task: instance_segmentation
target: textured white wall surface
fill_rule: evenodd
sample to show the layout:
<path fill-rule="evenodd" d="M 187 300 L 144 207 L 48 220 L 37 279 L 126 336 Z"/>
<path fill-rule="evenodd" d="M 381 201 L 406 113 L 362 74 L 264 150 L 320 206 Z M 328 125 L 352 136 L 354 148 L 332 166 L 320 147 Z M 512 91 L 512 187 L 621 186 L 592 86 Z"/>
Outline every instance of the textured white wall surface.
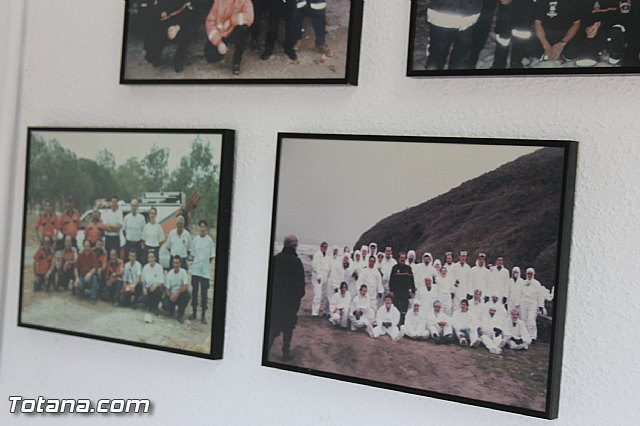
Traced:
<path fill-rule="evenodd" d="M 290 425 L 376 424 L 386 418 L 395 424 L 424 423 L 492 425 L 544 424 L 545 420 L 260 367 L 277 131 L 567 139 L 580 141 L 562 384 L 558 425 L 640 425 L 637 336 L 640 320 L 635 302 L 640 292 L 634 267 L 639 255 L 640 228 L 636 222 L 640 208 L 640 157 L 638 108 L 640 100 L 640 76 L 410 79 L 405 77 L 410 0 L 368 0 L 365 5 L 360 82 L 359 87 L 279 86 L 123 86 L 118 84 L 123 16 L 122 0 L 28 0 L 24 45 L 20 45 L 22 0 L 0 0 L 0 34 L 7 63 L 0 62 L 2 96 L 2 229 L 2 238 L 6 263 L 2 271 L 2 349 L 0 380 L 0 424 L 129 424 L 134 420 L 148 424 Z M 211 361 L 17 327 L 26 126 L 196 127 L 237 129 L 237 143 L 225 354 L 222 361 Z M 16 416 L 9 414 L 8 395 L 102 398 L 149 398 L 155 403 L 152 415 L 138 417 Z M 15 136 L 13 132 L 15 104 L 19 107 Z M 20 96 L 12 96 L 22 76 Z"/>

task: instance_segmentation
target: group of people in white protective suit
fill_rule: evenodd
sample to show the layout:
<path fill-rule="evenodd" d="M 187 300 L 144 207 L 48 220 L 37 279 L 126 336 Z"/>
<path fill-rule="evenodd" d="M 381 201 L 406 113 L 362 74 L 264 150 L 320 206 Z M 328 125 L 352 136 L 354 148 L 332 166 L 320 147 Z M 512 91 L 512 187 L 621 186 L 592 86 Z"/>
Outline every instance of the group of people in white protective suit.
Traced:
<path fill-rule="evenodd" d="M 526 350 L 537 338 L 537 316 L 546 313 L 544 303 L 553 299 L 554 288 L 550 292 L 536 279 L 534 268 L 528 268 L 523 279 L 519 266 L 513 267 L 511 273 L 505 268 L 503 256 L 496 257 L 494 265 L 487 265 L 485 253 L 478 253 L 474 267 L 467 265 L 467 251 L 461 251 L 455 263 L 451 252 L 445 253 L 443 263 L 426 252 L 418 264 L 414 250 L 400 253 L 397 260 L 393 256 L 392 246 L 379 253 L 375 242 L 351 253 L 348 247 L 341 249 L 336 246 L 328 253 L 328 244 L 324 241 L 312 258 L 312 283 L 313 287 L 312 316 L 326 316 L 333 325 L 354 331 L 364 329 L 373 339 L 388 334 L 393 341 L 404 337 L 422 340 L 430 339 L 437 343 L 457 342 L 462 346 L 476 347 L 481 343 L 493 354 L 500 354 L 504 347 Z"/>

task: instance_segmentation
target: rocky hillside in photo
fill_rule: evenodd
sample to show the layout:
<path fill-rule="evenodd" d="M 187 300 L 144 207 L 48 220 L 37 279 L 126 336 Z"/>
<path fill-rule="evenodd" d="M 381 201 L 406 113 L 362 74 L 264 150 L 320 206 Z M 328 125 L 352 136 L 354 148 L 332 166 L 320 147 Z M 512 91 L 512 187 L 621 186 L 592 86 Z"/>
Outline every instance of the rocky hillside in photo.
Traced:
<path fill-rule="evenodd" d="M 562 178 L 564 151 L 560 148 L 543 148 L 533 153 L 523 156 L 494 170 L 462 184 L 446 193 L 385 218 L 380 221 L 361 236 L 354 247 L 376 241 L 381 250 L 387 245 L 392 245 L 395 256 L 400 251 L 415 250 L 419 259 L 426 250 L 440 259 L 446 251 L 453 251 L 457 261 L 457 251 L 468 250 L 469 256 L 468 263 L 473 267 L 476 254 L 480 251 L 487 253 L 487 263 L 493 263 L 496 255 L 504 255 L 507 267 L 519 266 L 522 270 L 530 266 L 536 268 L 536 278 L 549 289 L 555 284 L 557 243 L 562 191 Z"/>

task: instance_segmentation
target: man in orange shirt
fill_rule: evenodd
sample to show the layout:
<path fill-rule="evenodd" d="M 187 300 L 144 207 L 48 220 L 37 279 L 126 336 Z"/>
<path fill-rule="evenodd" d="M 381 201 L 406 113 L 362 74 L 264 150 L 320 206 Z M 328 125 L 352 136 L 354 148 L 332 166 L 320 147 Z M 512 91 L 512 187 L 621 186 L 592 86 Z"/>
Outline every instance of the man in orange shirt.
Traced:
<path fill-rule="evenodd" d="M 66 202 L 66 207 L 63 213 L 60 218 L 59 223 L 59 228 L 65 238 L 70 237 L 71 238 L 73 247 L 77 247 L 76 238 L 80 224 L 80 215 L 78 211 L 75 207 L 73 197 L 69 196 Z"/>
<path fill-rule="evenodd" d="M 89 240 L 90 244 L 92 248 L 96 246 L 97 241 L 102 239 L 104 235 L 104 226 L 100 219 L 100 212 L 98 208 L 94 208 L 92 212 L 91 218 L 84 230 L 84 235 L 85 239 Z"/>
<path fill-rule="evenodd" d="M 105 292 L 107 295 L 109 301 L 117 301 L 116 298 L 123 284 L 124 262 L 118 257 L 118 253 L 116 249 L 112 249 L 109 253 L 109 260 L 106 269 L 106 283 Z"/>
<path fill-rule="evenodd" d="M 254 18 L 254 9 L 251 0 L 216 0 L 213 5 L 205 22 L 206 32 L 209 42 L 205 44 L 204 55 L 208 62 L 213 63 L 219 62 L 223 60 L 228 50 L 227 44 L 234 43 L 235 47 L 233 58 L 233 75 L 240 75 L 242 58 L 246 43 L 250 33 L 249 27 L 253 24 Z"/>
<path fill-rule="evenodd" d="M 50 237 L 52 244 L 55 240 L 56 234 L 58 227 L 58 219 L 53 209 L 53 205 L 50 199 L 45 199 L 43 202 L 44 211 L 38 218 L 35 225 L 36 230 L 36 234 L 38 241 L 42 241 L 44 236 Z"/>
<path fill-rule="evenodd" d="M 95 273 L 98 283 L 99 295 L 102 295 L 105 290 L 106 286 L 106 269 L 107 265 L 108 257 L 106 250 L 104 249 L 102 240 L 96 240 L 96 244 L 93 250 L 96 256 L 98 262 L 98 266 Z"/>
<path fill-rule="evenodd" d="M 95 273 L 98 266 L 98 262 L 95 254 L 92 250 L 89 241 L 85 239 L 83 245 L 83 249 L 78 255 L 76 263 L 77 269 L 76 294 L 79 296 L 84 296 L 84 291 L 88 286 L 90 290 L 90 296 L 92 303 L 96 303 L 97 299 L 97 281 Z"/>
<path fill-rule="evenodd" d="M 76 269 L 77 252 L 76 248 L 72 245 L 72 241 L 70 237 L 66 237 L 64 240 L 64 248 L 60 251 L 58 270 L 58 282 L 57 291 L 61 288 L 65 290 L 69 290 L 69 284 L 72 284 L 72 289 L 75 295 L 75 288 L 74 283 L 77 278 Z"/>
<path fill-rule="evenodd" d="M 46 291 L 49 292 L 53 280 L 55 267 L 55 254 L 52 248 L 52 240 L 50 236 L 45 235 L 42 240 L 42 245 L 33 256 L 34 266 L 34 281 L 33 292 L 41 291 L 46 287 Z"/>

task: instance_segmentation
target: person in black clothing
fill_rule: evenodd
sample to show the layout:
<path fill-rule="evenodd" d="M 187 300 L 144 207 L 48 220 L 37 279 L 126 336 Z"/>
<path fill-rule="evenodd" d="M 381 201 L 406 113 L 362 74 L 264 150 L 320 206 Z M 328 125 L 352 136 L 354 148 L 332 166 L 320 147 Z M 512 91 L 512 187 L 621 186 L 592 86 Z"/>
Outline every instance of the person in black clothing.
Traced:
<path fill-rule="evenodd" d="M 523 68 L 522 60 L 529 56 L 528 51 L 528 45 L 533 36 L 533 16 L 535 5 L 535 0 L 499 0 L 495 27 L 496 43 L 494 61 L 492 65 L 492 69 L 505 69 L 509 64 L 509 68 Z M 508 65 L 507 62 L 510 52 L 512 54 Z"/>
<path fill-rule="evenodd" d="M 416 289 L 414 283 L 414 279 L 412 270 L 410 266 L 406 264 L 406 253 L 402 252 L 399 255 L 398 263 L 391 268 L 389 284 L 390 293 L 394 300 L 396 306 L 400 312 L 401 316 L 401 323 L 404 323 L 404 319 L 407 312 L 409 299 L 411 293 L 415 294 Z"/>
<path fill-rule="evenodd" d="M 584 2 L 580 0 L 538 0 L 536 9 L 534 13 L 534 29 L 536 37 L 533 41 L 531 54 L 542 60 L 556 60 L 571 61 L 576 59 L 580 51 L 580 40 L 577 36 L 581 25 L 581 17 L 585 11 Z"/>
<path fill-rule="evenodd" d="M 283 336 L 283 361 L 292 360 L 290 349 L 293 331 L 297 323 L 297 313 L 300 307 L 301 300 L 305 293 L 305 275 L 303 265 L 296 252 L 298 241 L 294 235 L 285 236 L 283 251 L 274 257 L 271 296 L 268 351 L 270 351 L 274 341 L 282 332 Z"/>
<path fill-rule="evenodd" d="M 178 46 L 173 61 L 174 68 L 177 73 L 183 71 L 188 50 L 196 35 L 198 27 L 198 15 L 192 3 L 196 2 L 180 0 L 156 0 L 145 9 L 144 16 L 144 39 L 145 59 L 155 67 L 162 66 L 162 51 L 172 42 L 177 42 Z"/>
<path fill-rule="evenodd" d="M 576 63 L 580 67 L 594 66 L 606 49 L 608 53 L 608 62 L 612 65 L 619 65 L 622 59 L 624 65 L 638 65 L 638 37 L 640 4 L 634 4 L 632 0 L 599 0 L 594 1 L 590 11 L 584 19 L 584 32 L 585 37 L 581 54 Z"/>
<path fill-rule="evenodd" d="M 429 24 L 429 39 L 426 68 L 428 70 L 442 70 L 448 62 L 448 69 L 464 69 L 475 67 L 475 63 L 470 64 L 475 26 L 480 15 L 483 0 L 431 0 L 427 12 L 427 20 Z"/>
<path fill-rule="evenodd" d="M 499 1 L 497 0 L 482 0 L 482 6 L 478 20 L 478 21 L 473 28 L 473 41 L 471 49 L 471 54 L 469 60 L 469 68 L 474 69 L 477 67 L 477 63 L 479 59 L 480 54 L 486 43 L 489 35 Z M 504 0 L 500 0 L 501 3 Z"/>
<path fill-rule="evenodd" d="M 285 29 L 285 34 L 283 44 L 285 54 L 292 60 L 297 60 L 298 56 L 294 48 L 295 43 L 301 36 L 297 18 L 298 10 L 296 6 L 296 0 L 262 0 L 266 1 L 269 12 L 269 25 L 265 40 L 265 47 L 261 57 L 262 60 L 267 60 L 273 53 L 275 43 L 278 37 L 278 32 L 281 19 L 284 19 Z"/>

